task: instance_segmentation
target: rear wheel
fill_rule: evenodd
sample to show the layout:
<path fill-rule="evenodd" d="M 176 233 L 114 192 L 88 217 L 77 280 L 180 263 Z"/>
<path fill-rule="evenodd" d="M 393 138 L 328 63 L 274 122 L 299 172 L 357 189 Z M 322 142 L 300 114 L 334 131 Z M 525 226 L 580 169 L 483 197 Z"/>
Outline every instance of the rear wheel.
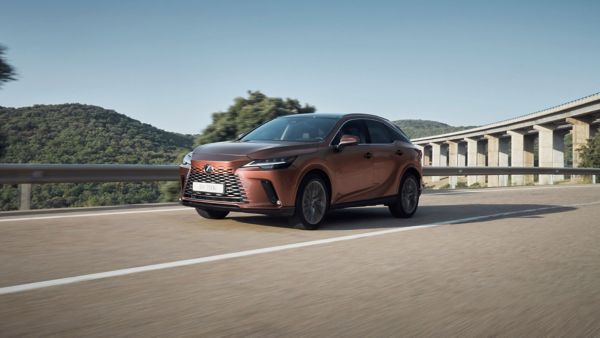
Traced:
<path fill-rule="evenodd" d="M 329 205 L 329 192 L 325 182 L 319 175 L 310 175 L 304 179 L 300 187 L 296 201 L 294 216 L 290 217 L 290 224 L 296 228 L 306 230 L 316 230 L 323 221 L 327 212 Z"/>
<path fill-rule="evenodd" d="M 204 218 L 209 219 L 222 219 L 226 217 L 229 213 L 229 211 L 214 210 L 208 209 L 196 208 L 197 213 Z"/>
<path fill-rule="evenodd" d="M 408 218 L 413 216 L 417 209 L 420 195 L 417 177 L 413 174 L 406 174 L 402 180 L 398 197 L 395 202 L 389 206 L 389 210 L 394 217 L 403 218 Z"/>

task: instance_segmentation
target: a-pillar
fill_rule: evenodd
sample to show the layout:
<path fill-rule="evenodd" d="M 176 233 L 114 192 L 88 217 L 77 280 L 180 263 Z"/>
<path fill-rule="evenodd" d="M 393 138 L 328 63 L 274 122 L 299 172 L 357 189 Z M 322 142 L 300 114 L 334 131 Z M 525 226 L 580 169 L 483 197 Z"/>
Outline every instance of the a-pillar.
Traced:
<path fill-rule="evenodd" d="M 534 163 L 534 138 L 522 131 L 507 131 L 511 138 L 511 167 L 533 167 Z M 511 175 L 512 185 L 523 185 L 533 183 L 533 175 Z"/>
<path fill-rule="evenodd" d="M 483 152 L 483 147 L 477 139 L 469 138 L 464 138 L 467 143 L 467 165 L 470 167 L 485 166 L 485 155 Z M 478 176 L 470 175 L 467 178 L 467 183 L 469 186 L 475 183 L 479 183 L 482 187 L 485 183 L 485 176 L 477 175 Z"/>
<path fill-rule="evenodd" d="M 538 131 L 539 142 L 538 149 L 539 167 L 564 167 L 564 132 L 555 131 L 555 126 L 551 125 L 535 125 L 533 128 Z M 539 175 L 539 184 L 552 184 L 556 181 L 564 179 L 564 175 Z"/>
<path fill-rule="evenodd" d="M 499 167 L 499 162 L 500 140 L 499 136 L 493 135 L 484 135 L 488 142 L 488 161 L 487 163 L 488 167 Z M 488 175 L 488 187 L 495 187 L 499 186 L 499 175 Z"/>
<path fill-rule="evenodd" d="M 439 167 L 441 162 L 441 144 L 439 143 L 431 143 L 432 153 L 432 166 L 437 167 Z M 431 179 L 432 182 L 436 182 L 440 180 L 439 176 L 432 176 Z"/>

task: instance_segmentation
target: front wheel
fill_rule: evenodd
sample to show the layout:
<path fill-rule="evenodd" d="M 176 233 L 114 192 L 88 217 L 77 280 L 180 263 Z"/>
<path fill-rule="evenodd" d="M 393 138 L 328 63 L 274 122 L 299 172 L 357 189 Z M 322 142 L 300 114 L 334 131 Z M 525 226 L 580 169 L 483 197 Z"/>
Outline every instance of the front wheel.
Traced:
<path fill-rule="evenodd" d="M 226 217 L 229 213 L 229 211 L 214 210 L 208 209 L 196 208 L 197 213 L 204 218 L 209 219 L 222 219 Z"/>
<path fill-rule="evenodd" d="M 290 224 L 298 229 L 309 230 L 316 230 L 323 221 L 327 212 L 329 205 L 329 194 L 327 186 L 324 180 L 319 175 L 312 175 L 304 179 L 300 187 L 296 201 L 294 217 L 293 215 L 290 219 Z"/>
<path fill-rule="evenodd" d="M 398 197 L 394 203 L 389 206 L 389 210 L 394 217 L 403 218 L 409 218 L 413 216 L 417 209 L 420 195 L 417 177 L 413 174 L 407 174 L 402 180 Z"/>

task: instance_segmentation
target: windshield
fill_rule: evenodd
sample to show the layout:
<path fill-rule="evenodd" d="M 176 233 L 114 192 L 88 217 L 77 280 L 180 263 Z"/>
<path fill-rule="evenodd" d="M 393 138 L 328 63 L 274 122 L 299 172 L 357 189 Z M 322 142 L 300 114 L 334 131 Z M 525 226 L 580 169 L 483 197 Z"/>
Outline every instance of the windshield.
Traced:
<path fill-rule="evenodd" d="M 318 142 L 323 140 L 329 133 L 338 120 L 337 118 L 313 116 L 305 116 L 283 117 L 272 120 L 262 125 L 249 133 L 239 140 L 243 142 L 254 141 L 278 141 L 301 142 Z"/>

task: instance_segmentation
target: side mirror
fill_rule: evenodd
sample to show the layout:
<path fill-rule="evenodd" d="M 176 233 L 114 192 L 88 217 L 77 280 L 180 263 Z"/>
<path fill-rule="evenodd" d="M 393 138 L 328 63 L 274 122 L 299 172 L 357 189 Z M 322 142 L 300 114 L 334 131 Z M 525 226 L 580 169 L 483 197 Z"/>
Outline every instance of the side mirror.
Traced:
<path fill-rule="evenodd" d="M 349 146 L 358 145 L 360 141 L 359 137 L 352 135 L 343 135 L 340 139 L 340 141 L 336 147 L 335 146 L 336 151 L 341 151 L 344 147 Z"/>

